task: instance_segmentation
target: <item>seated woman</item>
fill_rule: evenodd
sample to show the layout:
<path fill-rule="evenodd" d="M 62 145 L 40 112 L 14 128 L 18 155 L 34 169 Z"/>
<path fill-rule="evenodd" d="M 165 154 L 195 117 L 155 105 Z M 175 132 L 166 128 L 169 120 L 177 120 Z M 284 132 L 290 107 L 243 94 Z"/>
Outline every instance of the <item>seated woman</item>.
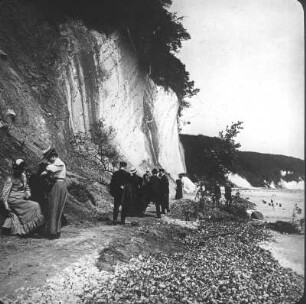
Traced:
<path fill-rule="evenodd" d="M 8 177 L 5 183 L 1 194 L 1 198 L 4 204 L 5 209 L 9 212 L 9 217 L 5 221 L 2 227 L 7 230 L 10 234 L 25 235 L 32 233 L 39 227 L 43 225 L 45 220 L 38 203 L 27 199 L 31 196 L 25 172 L 25 161 L 21 159 L 17 159 L 13 164 L 12 169 L 12 175 Z"/>

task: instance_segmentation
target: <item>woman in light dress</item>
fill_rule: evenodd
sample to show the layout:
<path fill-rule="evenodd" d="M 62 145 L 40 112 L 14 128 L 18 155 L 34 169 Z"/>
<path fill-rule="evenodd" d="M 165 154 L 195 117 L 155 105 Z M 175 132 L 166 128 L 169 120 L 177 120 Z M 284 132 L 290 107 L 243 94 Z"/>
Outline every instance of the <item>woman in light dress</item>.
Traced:
<path fill-rule="evenodd" d="M 50 239 L 56 239 L 60 237 L 61 227 L 61 220 L 68 195 L 66 184 L 66 167 L 64 162 L 59 158 L 57 153 L 54 148 L 48 148 L 43 154 L 44 158 L 48 161 L 49 165 L 46 167 L 45 171 L 41 173 L 42 176 L 46 175 L 50 175 L 54 183 L 47 195 L 48 204 L 46 213 L 45 234 Z"/>
<path fill-rule="evenodd" d="M 22 159 L 17 159 L 12 166 L 12 173 L 6 180 L 1 194 L 0 201 L 1 199 L 9 215 L 5 221 L 2 227 L 7 233 L 21 236 L 28 235 L 35 232 L 36 229 L 44 224 L 45 220 L 40 208 L 40 204 L 29 199 L 31 195 L 25 171 L 26 162 Z"/>

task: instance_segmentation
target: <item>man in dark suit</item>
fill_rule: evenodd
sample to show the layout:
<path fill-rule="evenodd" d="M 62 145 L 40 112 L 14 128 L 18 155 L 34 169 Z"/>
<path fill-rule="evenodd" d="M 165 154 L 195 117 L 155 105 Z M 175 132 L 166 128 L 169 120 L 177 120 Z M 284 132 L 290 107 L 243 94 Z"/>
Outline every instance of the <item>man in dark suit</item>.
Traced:
<path fill-rule="evenodd" d="M 158 172 L 157 169 L 153 169 L 152 171 L 152 175 L 150 179 L 149 185 L 150 191 L 150 196 L 153 203 L 155 203 L 157 216 L 159 219 L 161 216 L 161 209 L 160 211 L 161 203 L 161 181 L 159 177 L 157 175 Z"/>
<path fill-rule="evenodd" d="M 137 175 L 137 169 L 135 168 L 131 168 L 130 172 L 131 176 L 131 181 L 132 199 L 131 214 L 133 216 L 138 216 L 142 217 L 143 216 L 144 208 L 144 202 L 143 202 L 141 190 L 142 190 L 142 183 L 143 181 L 141 177 Z"/>
<path fill-rule="evenodd" d="M 124 195 L 124 191 L 126 187 L 126 185 L 130 183 L 130 174 L 126 171 L 127 167 L 127 166 L 126 162 L 120 162 L 120 167 L 118 171 L 114 172 L 114 173 L 111 180 L 110 187 L 110 192 L 114 199 L 113 219 L 113 223 L 116 224 L 117 222 L 118 215 L 119 211 L 119 206 L 121 205 L 122 206 L 121 217 L 121 224 L 125 224 L 125 219 L 127 215 L 127 209 L 128 207 L 126 201 L 125 203 Z"/>
<path fill-rule="evenodd" d="M 144 211 L 150 203 L 151 202 L 150 193 L 150 187 L 149 183 L 151 175 L 151 171 L 148 167 L 146 170 L 146 173 L 144 174 L 142 179 L 143 181 L 141 192 L 142 192 L 142 197 L 144 205 Z"/>
<path fill-rule="evenodd" d="M 218 182 L 215 182 L 213 190 L 213 199 L 215 206 L 215 207 L 219 208 L 221 195 L 221 191 L 220 186 Z"/>
<path fill-rule="evenodd" d="M 168 178 L 165 174 L 165 170 L 160 168 L 159 173 L 161 184 L 161 201 L 162 213 L 165 214 L 165 211 L 170 212 L 169 205 L 169 182 Z"/>

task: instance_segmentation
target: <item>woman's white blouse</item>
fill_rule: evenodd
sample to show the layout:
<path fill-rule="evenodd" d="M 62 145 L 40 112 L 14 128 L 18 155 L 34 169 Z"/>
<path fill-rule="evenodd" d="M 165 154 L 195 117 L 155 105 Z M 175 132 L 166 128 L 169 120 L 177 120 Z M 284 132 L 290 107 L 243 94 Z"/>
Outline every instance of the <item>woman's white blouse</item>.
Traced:
<path fill-rule="evenodd" d="M 52 172 L 54 177 L 56 178 L 60 178 L 65 179 L 66 177 L 66 167 L 63 161 L 62 161 L 58 158 L 56 158 L 54 162 L 46 167 L 46 170 Z"/>

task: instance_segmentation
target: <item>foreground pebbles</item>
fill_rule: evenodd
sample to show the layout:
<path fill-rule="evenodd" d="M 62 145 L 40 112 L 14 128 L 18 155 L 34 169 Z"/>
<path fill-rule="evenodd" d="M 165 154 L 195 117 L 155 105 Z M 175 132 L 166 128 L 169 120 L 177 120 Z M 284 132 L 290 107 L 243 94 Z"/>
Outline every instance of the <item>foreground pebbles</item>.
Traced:
<path fill-rule="evenodd" d="M 267 232 L 264 227 L 254 226 L 247 222 L 231 221 L 224 222 L 204 222 L 198 230 L 186 230 L 186 234 L 181 234 L 180 242 L 184 244 L 185 250 L 177 252 L 146 253 L 133 258 L 127 263 L 118 263 L 113 271 L 99 271 L 95 264 L 98 258 L 98 254 L 85 257 L 80 261 L 69 267 L 56 277 L 51 280 L 42 288 L 28 291 L 27 295 L 21 295 L 15 303 L 125 303 L 214 303 L 295 303 L 302 298 L 304 287 L 304 279 L 289 269 L 281 267 L 269 252 L 259 247 L 257 243 L 268 238 Z M 163 227 L 169 224 L 158 224 L 153 222 L 144 228 L 140 227 L 134 233 L 147 231 L 148 235 L 158 234 L 163 235 Z"/>
<path fill-rule="evenodd" d="M 82 297 L 82 303 L 231 303 L 295 303 L 302 298 L 304 287 L 303 278 L 292 271 L 281 267 L 272 257 L 270 253 L 257 246 L 256 242 L 266 238 L 266 231 L 261 227 L 255 227 L 246 223 L 233 222 L 208 224 L 208 230 L 203 229 L 197 233 L 189 234 L 183 240 L 188 249 L 184 252 L 175 252 L 171 254 L 158 254 L 141 256 L 132 260 L 129 265 L 124 267 L 122 271 L 116 271 L 112 280 L 92 289 Z M 226 236 L 217 236 L 221 231 L 226 231 Z"/>

